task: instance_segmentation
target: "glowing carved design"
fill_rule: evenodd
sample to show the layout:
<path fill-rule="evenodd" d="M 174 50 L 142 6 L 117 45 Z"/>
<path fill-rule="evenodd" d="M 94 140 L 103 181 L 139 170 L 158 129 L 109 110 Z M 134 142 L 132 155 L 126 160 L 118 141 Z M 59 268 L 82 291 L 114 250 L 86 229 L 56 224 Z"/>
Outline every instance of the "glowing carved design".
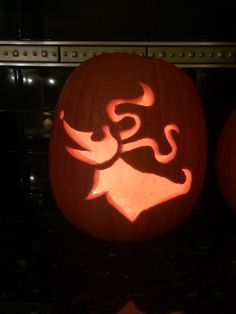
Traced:
<path fill-rule="evenodd" d="M 148 314 L 145 312 L 140 312 L 133 301 L 131 300 L 127 301 L 129 302 L 116 314 Z M 180 311 L 170 312 L 165 312 L 165 314 L 182 314 L 186 313 L 182 310 L 178 310 Z"/>
<path fill-rule="evenodd" d="M 108 126 L 104 125 L 103 128 L 103 132 L 105 135 L 102 141 L 100 142 L 93 141 L 91 138 L 93 133 L 91 132 L 81 132 L 76 130 L 69 126 L 69 124 L 65 121 L 64 116 L 64 112 L 61 110 L 60 119 L 62 119 L 64 128 L 69 136 L 79 145 L 85 148 L 88 151 L 83 151 L 66 146 L 66 150 L 75 158 L 83 161 L 87 163 L 95 165 L 96 164 L 100 164 L 112 158 L 116 153 L 118 149 L 118 143 L 114 137 L 113 138 L 110 132 Z"/>
<path fill-rule="evenodd" d="M 191 183 L 189 181 L 191 174 L 188 169 L 182 169 L 187 179 L 183 184 L 177 184 L 165 178 L 155 174 L 140 172 L 135 169 L 120 158 L 118 158 L 111 167 L 103 170 L 95 170 L 95 176 L 94 185 L 86 199 L 92 199 L 106 193 L 107 200 L 125 216 L 131 221 L 134 221 L 142 211 L 156 205 L 164 202 L 179 195 L 187 193 L 189 191 Z"/>
<path fill-rule="evenodd" d="M 137 308 L 135 304 L 131 299 L 117 314 L 146 314 L 146 312 L 140 312 Z"/>
<path fill-rule="evenodd" d="M 114 162 L 108 167 L 104 169 L 95 169 L 94 180 L 93 186 L 85 200 L 90 200 L 100 196 L 105 195 L 108 202 L 130 221 L 134 222 L 140 213 L 152 207 L 184 194 L 187 194 L 191 187 L 192 179 L 191 171 L 188 169 L 182 169 L 186 180 L 182 183 L 176 183 L 166 178 L 153 173 L 142 172 L 128 164 L 119 155 Z M 164 164 L 168 163 L 175 158 L 177 151 L 177 146 L 172 135 L 173 131 L 179 134 L 179 128 L 174 124 L 167 125 L 164 129 L 165 136 L 171 148 L 171 152 L 165 155 L 160 153 L 158 145 L 154 139 L 150 138 L 143 138 L 133 141 L 122 143 L 123 140 L 129 139 L 138 132 L 141 126 L 141 121 L 139 116 L 134 113 L 116 113 L 116 106 L 127 103 L 148 107 L 154 105 L 155 97 L 150 87 L 140 81 L 139 85 L 143 88 L 143 95 L 132 99 L 115 99 L 110 101 L 107 105 L 107 114 L 113 123 L 117 123 L 127 117 L 132 118 L 134 122 L 132 126 L 127 129 L 120 132 L 120 136 L 119 143 L 111 134 L 108 126 L 104 125 L 102 128 L 104 136 L 101 141 L 93 141 L 92 136 L 93 132 L 82 132 L 74 129 L 64 120 L 64 111 L 60 111 L 60 118 L 67 134 L 79 145 L 86 150 L 75 149 L 67 146 L 65 147 L 69 154 L 75 158 L 92 165 L 101 165 L 115 157 L 118 151 L 122 153 L 141 147 L 151 147 L 157 161 Z"/>

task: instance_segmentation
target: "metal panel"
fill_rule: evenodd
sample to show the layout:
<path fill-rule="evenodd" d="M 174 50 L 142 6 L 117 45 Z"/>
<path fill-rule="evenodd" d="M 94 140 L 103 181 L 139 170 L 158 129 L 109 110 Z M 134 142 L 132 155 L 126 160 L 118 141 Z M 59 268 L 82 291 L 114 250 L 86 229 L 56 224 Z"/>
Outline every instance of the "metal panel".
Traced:
<path fill-rule="evenodd" d="M 59 62 L 59 60 L 58 47 L 56 46 L 39 45 L 35 46 L 27 45 L 21 45 L 21 46 L 12 44 L 14 45 L 1 45 L 0 48 L 0 61 L 5 62 L 22 62 L 20 61 L 27 62 Z"/>
<path fill-rule="evenodd" d="M 101 46 L 99 47 L 95 46 L 62 46 L 60 56 L 61 54 L 61 62 L 76 62 L 80 63 L 94 56 L 105 53 L 119 52 L 123 52 L 140 55 L 142 56 L 146 55 L 146 49 L 145 47 L 127 46 L 129 47 L 123 46 Z"/>
<path fill-rule="evenodd" d="M 175 64 L 180 67 L 207 68 L 236 68 L 236 42 L 99 42 L 53 41 L 0 41 L 0 66 L 45 66 L 49 67 L 53 66 L 64 67 L 70 66 L 71 67 L 77 66 L 89 58 L 103 53 L 116 52 L 123 52 L 157 58 L 163 59 Z"/>
<path fill-rule="evenodd" d="M 148 56 L 164 59 L 170 62 L 175 63 L 183 63 L 194 64 L 199 63 L 214 64 L 235 63 L 235 47 L 216 47 L 212 46 L 208 47 L 190 46 L 177 47 L 171 46 L 162 46 L 158 47 L 148 47 Z"/>

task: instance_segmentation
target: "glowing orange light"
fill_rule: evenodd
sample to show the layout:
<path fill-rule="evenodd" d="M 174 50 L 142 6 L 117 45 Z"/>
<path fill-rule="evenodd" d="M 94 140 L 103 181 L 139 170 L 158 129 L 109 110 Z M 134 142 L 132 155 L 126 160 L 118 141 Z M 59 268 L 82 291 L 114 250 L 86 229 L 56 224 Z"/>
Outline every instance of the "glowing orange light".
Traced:
<path fill-rule="evenodd" d="M 94 186 L 87 197 L 88 200 L 105 194 L 108 202 L 132 222 L 136 219 L 141 212 L 159 204 L 186 193 L 190 190 L 191 184 L 191 172 L 187 169 L 183 169 L 185 176 L 185 182 L 181 184 L 172 182 L 172 181 L 158 175 L 139 171 L 129 165 L 120 158 L 110 167 L 103 170 L 95 170 Z"/>
<path fill-rule="evenodd" d="M 156 160 L 161 163 L 167 163 L 171 161 L 175 156 L 177 152 L 177 147 L 175 142 L 171 134 L 172 131 L 177 131 L 175 132 L 179 133 L 179 129 L 176 125 L 172 124 L 165 126 L 164 132 L 166 136 L 167 140 L 170 145 L 172 149 L 170 153 L 165 155 L 161 154 L 159 150 L 159 147 L 155 140 L 151 138 L 143 138 L 133 142 L 123 144 L 122 147 L 122 152 L 126 152 L 134 149 L 139 147 L 143 147 L 147 146 L 152 148 Z"/>
<path fill-rule="evenodd" d="M 85 200 L 90 200 L 105 195 L 108 202 L 130 221 L 132 222 L 136 220 L 140 213 L 152 207 L 187 193 L 191 189 L 192 175 L 189 169 L 182 169 L 186 180 L 182 183 L 176 183 L 166 178 L 156 174 L 143 172 L 127 164 L 122 158 L 122 153 L 141 147 L 151 147 L 153 151 L 155 159 L 161 163 L 166 164 L 175 158 L 177 151 L 177 146 L 172 135 L 173 131 L 179 133 L 179 128 L 174 124 L 167 125 L 164 129 L 165 136 L 171 148 L 171 152 L 165 155 L 160 153 L 158 145 L 154 139 L 150 138 L 142 138 L 138 140 L 125 143 L 121 142 L 130 138 L 141 128 L 141 121 L 139 115 L 132 113 L 116 113 L 116 106 L 129 102 L 136 105 L 145 106 L 153 106 L 155 98 L 152 89 L 144 83 L 139 83 L 143 90 L 143 95 L 132 99 L 115 99 L 110 101 L 107 106 L 107 113 L 110 119 L 115 123 L 119 122 L 126 117 L 132 118 L 134 122 L 133 126 L 120 132 L 120 143 L 112 136 L 108 126 L 104 125 L 102 128 L 104 136 L 101 141 L 92 141 L 93 132 L 83 132 L 73 129 L 65 120 L 63 111 L 60 112 L 60 118 L 67 134 L 79 145 L 86 150 L 81 150 L 65 146 L 68 153 L 77 159 L 92 165 L 99 165 L 112 159 L 116 154 L 120 147 L 120 154 L 110 167 L 103 169 L 95 169 L 94 180 L 93 186 Z"/>
<path fill-rule="evenodd" d="M 123 309 L 116 314 L 145 314 L 145 312 L 140 312 L 137 308 L 133 301 L 131 300 L 122 308 Z"/>
<path fill-rule="evenodd" d="M 66 150 L 75 158 L 90 164 L 101 164 L 109 160 L 116 154 L 118 147 L 118 143 L 114 137 L 113 138 L 110 132 L 108 126 L 104 125 L 103 128 L 103 132 L 105 135 L 102 141 L 94 141 L 91 139 L 93 132 L 81 132 L 76 130 L 69 126 L 69 124 L 65 121 L 64 116 L 64 112 L 61 110 L 60 117 L 63 121 L 63 125 L 65 130 L 70 137 L 79 145 L 86 149 L 86 151 L 83 151 L 66 146 Z"/>
<path fill-rule="evenodd" d="M 146 312 L 142 312 L 138 310 L 135 304 L 131 299 L 117 314 L 146 314 Z M 178 311 L 165 313 L 168 314 L 184 314 L 184 311 L 182 310 Z"/>
<path fill-rule="evenodd" d="M 135 134 L 139 129 L 141 125 L 141 122 L 139 116 L 133 113 L 121 113 L 117 114 L 116 112 L 116 108 L 117 106 L 128 102 L 134 104 L 147 107 L 152 106 L 155 100 L 155 96 L 154 96 L 153 92 L 149 86 L 141 82 L 139 84 L 142 88 L 144 92 L 143 95 L 140 96 L 136 98 L 130 99 L 115 99 L 110 101 L 107 106 L 107 111 L 108 115 L 113 122 L 119 122 L 124 118 L 128 117 L 133 119 L 135 123 L 134 124 L 130 129 L 126 130 L 120 132 L 120 138 L 123 140 L 129 138 Z"/>

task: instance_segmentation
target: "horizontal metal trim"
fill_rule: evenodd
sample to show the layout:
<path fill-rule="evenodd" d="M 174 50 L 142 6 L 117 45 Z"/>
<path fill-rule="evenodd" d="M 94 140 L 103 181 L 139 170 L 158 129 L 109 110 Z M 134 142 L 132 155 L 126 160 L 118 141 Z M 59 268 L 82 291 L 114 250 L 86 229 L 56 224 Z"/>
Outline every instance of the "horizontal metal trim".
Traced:
<path fill-rule="evenodd" d="M 0 66 L 3 67 L 68 67 L 68 68 L 72 67 L 76 67 L 80 65 L 82 63 L 74 63 L 70 62 L 66 63 L 47 63 L 39 62 L 41 63 L 33 62 L 13 62 L 15 63 L 9 62 L 0 62 Z M 193 69 L 202 68 L 236 68 L 236 64 L 226 64 L 228 63 L 222 64 L 200 64 L 182 63 L 184 64 L 178 63 L 180 64 L 174 64 L 178 67 L 183 68 L 195 68 Z"/>
<path fill-rule="evenodd" d="M 222 41 L 218 42 L 196 41 L 159 41 L 142 41 L 138 42 L 126 41 L 74 41 L 31 41 L 23 40 L 21 41 L 0 41 L 0 45 L 51 45 L 62 46 L 66 45 L 91 46 L 121 46 L 119 45 L 126 46 L 146 46 L 144 47 L 151 46 L 236 46 L 236 42 L 231 42 L 227 41 L 227 42 Z"/>
<path fill-rule="evenodd" d="M 176 64 L 177 67 L 184 68 L 213 68 L 211 69 L 216 68 L 228 68 L 228 69 L 232 68 L 236 68 L 236 64 Z"/>
<path fill-rule="evenodd" d="M 17 67 L 62 67 L 69 66 L 67 67 L 75 66 L 74 64 L 68 63 L 67 64 L 63 63 L 53 62 L 54 63 L 40 62 L 0 62 L 0 66 Z M 78 66 L 78 64 L 75 65 Z"/>
<path fill-rule="evenodd" d="M 116 52 L 123 52 L 157 58 L 168 61 L 181 67 L 208 68 L 226 68 L 230 67 L 234 68 L 236 63 L 236 42 L 121 42 L 75 41 L 0 41 L 0 66 L 45 66 L 74 67 L 92 57 L 103 53 Z"/>

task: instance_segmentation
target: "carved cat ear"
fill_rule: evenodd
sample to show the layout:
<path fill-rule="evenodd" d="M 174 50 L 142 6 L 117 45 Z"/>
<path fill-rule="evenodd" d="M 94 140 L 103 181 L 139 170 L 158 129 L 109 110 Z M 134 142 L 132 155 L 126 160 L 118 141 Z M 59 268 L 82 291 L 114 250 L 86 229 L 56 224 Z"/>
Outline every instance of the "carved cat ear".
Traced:
<path fill-rule="evenodd" d="M 86 150 L 76 149 L 68 146 L 64 146 L 70 155 L 77 159 L 85 162 L 89 164 L 94 165 L 102 164 L 112 159 L 118 150 L 118 142 L 111 134 L 108 126 L 104 125 L 102 128 L 104 136 L 101 141 L 93 141 L 92 138 L 93 132 L 83 132 L 76 130 L 69 125 L 64 118 L 64 113 L 62 110 L 60 114 L 60 119 L 62 120 L 63 126 L 65 130 L 69 137 L 73 139 L 79 146 Z"/>

